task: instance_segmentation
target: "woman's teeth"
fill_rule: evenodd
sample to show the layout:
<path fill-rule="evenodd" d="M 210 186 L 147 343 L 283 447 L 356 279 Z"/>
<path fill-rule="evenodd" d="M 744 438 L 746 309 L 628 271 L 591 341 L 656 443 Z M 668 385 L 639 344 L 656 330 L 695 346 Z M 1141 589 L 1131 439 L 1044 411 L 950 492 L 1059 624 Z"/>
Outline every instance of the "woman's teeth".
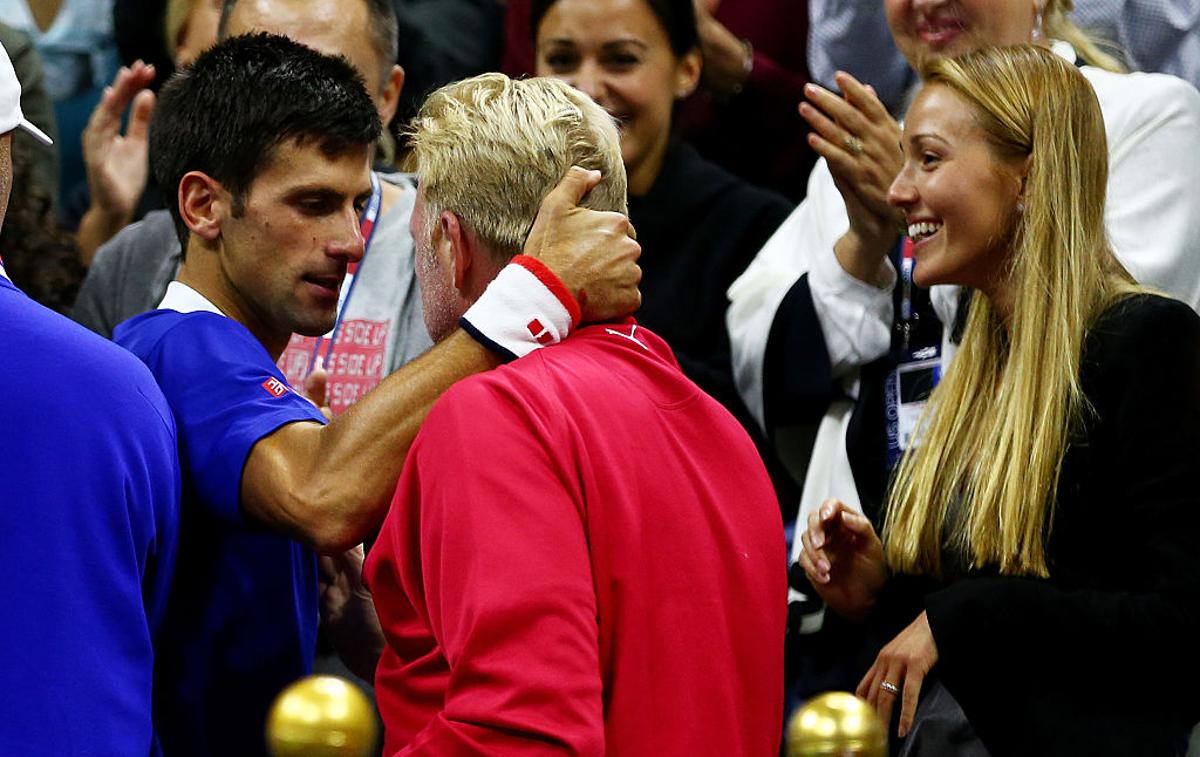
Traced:
<path fill-rule="evenodd" d="M 915 242 L 921 241 L 936 233 L 940 229 L 942 225 L 938 223 L 926 222 L 909 224 L 908 229 L 908 236 Z"/>

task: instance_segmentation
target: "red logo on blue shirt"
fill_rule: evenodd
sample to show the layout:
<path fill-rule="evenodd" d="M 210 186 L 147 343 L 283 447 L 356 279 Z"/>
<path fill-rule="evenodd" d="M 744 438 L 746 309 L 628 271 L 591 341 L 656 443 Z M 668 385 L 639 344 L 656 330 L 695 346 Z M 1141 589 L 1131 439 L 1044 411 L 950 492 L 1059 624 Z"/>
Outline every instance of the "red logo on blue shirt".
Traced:
<path fill-rule="evenodd" d="M 287 385 L 273 377 L 266 380 L 262 385 L 265 390 L 274 397 L 281 397 L 288 392 L 289 389 Z"/>

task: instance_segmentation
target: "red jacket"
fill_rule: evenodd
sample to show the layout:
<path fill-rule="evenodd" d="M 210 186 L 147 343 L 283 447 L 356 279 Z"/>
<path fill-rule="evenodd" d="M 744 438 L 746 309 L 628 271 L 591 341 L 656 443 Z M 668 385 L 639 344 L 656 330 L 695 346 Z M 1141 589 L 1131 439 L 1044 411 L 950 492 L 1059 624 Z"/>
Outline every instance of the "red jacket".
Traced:
<path fill-rule="evenodd" d="M 410 452 L 390 513 L 367 563 L 367 574 L 388 643 L 376 674 L 376 691 L 386 730 L 386 754 L 767 755 L 777 753 L 781 731 L 783 643 L 786 599 L 784 538 L 773 491 L 755 449 L 735 419 L 682 375 L 665 342 L 632 323 L 587 327 L 561 344 L 457 384 L 435 406 Z"/>

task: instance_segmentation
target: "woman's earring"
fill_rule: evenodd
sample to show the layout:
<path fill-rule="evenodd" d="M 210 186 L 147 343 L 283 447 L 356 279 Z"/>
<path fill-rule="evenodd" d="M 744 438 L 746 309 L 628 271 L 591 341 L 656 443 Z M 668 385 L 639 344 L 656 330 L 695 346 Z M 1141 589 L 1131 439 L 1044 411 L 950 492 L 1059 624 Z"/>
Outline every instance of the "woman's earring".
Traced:
<path fill-rule="evenodd" d="M 1034 28 L 1032 32 L 1032 41 L 1035 43 L 1040 43 L 1044 38 L 1043 25 L 1044 27 L 1043 11 L 1042 7 L 1038 7 L 1036 12 Z"/>
<path fill-rule="evenodd" d="M 1025 205 L 1023 201 L 1018 201 L 1016 205 L 1016 212 L 1019 214 L 1023 214 L 1025 211 Z"/>

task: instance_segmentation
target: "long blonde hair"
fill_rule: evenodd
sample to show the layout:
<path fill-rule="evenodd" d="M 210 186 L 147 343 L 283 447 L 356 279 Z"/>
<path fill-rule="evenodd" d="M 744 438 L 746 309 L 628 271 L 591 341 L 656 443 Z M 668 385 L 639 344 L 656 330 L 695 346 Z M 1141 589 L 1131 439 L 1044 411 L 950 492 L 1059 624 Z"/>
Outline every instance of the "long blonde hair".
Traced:
<path fill-rule="evenodd" d="M 1014 212 L 1010 268 L 1013 309 L 1007 326 L 984 297 L 974 297 L 960 349 L 927 406 L 922 440 L 901 462 L 886 514 L 883 535 L 887 560 L 893 571 L 941 574 L 941 551 L 947 539 L 969 556 L 974 567 L 997 566 L 1003 574 L 1049 575 L 1045 551 L 1061 467 L 1070 432 L 1088 411 L 1078 380 L 1086 330 L 1100 312 L 1119 297 L 1139 289 L 1108 247 L 1104 225 L 1107 149 L 1101 110 L 1091 85 L 1074 67 L 1043 47 L 1024 45 L 977 50 L 958 57 L 931 59 L 921 73 L 926 86 L 946 86 L 971 104 L 976 120 L 998 157 L 1028 160 L 1023 213 Z M 961 501 L 962 517 L 948 522 L 948 511 Z"/>

